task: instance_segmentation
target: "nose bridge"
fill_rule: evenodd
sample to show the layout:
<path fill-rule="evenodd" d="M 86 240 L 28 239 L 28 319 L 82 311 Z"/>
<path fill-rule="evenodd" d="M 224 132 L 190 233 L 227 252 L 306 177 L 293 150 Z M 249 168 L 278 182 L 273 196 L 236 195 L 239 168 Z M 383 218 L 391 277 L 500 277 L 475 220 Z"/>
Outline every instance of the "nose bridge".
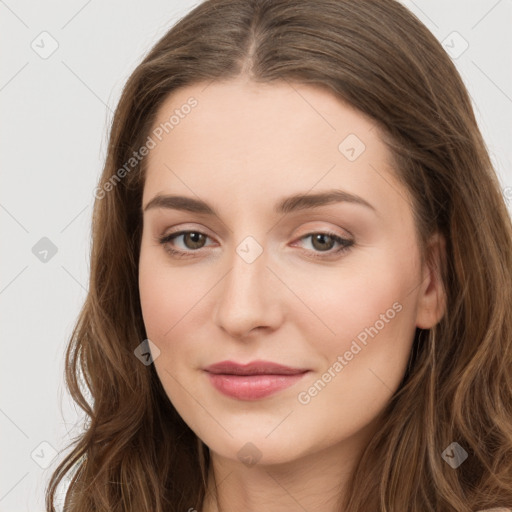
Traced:
<path fill-rule="evenodd" d="M 217 325 L 237 337 L 243 336 L 256 327 L 275 327 L 279 315 L 275 288 L 272 284 L 273 274 L 267 267 L 269 262 L 268 253 L 260 243 L 253 236 L 247 236 L 234 249 L 229 259 L 230 270 L 220 284 L 217 300 L 215 319 Z"/>

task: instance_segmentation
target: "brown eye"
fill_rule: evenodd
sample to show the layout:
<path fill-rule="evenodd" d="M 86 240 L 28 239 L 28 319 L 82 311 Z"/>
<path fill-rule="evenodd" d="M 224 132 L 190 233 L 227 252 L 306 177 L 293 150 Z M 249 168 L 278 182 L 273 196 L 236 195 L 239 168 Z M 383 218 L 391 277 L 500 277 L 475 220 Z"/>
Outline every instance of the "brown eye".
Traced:
<path fill-rule="evenodd" d="M 203 233 L 190 231 L 188 232 L 182 233 L 184 245 L 189 249 L 199 249 L 203 247 L 207 237 Z"/>
<path fill-rule="evenodd" d="M 196 231 L 179 231 L 181 232 L 172 233 L 164 236 L 158 239 L 159 243 L 164 246 L 165 250 L 174 256 L 185 257 L 192 255 L 195 252 L 199 252 L 205 245 L 206 241 L 209 237 L 204 233 Z M 182 239 L 181 243 L 177 244 L 178 239 Z"/>
<path fill-rule="evenodd" d="M 309 252 L 313 258 L 327 258 L 349 250 L 355 241 L 343 238 L 334 233 L 328 232 L 316 232 L 303 236 L 300 240 L 310 239 L 312 248 Z M 333 249 L 336 244 L 340 247 Z"/>
<path fill-rule="evenodd" d="M 332 248 L 336 242 L 333 237 L 325 233 L 318 233 L 310 236 L 312 237 L 312 245 L 317 249 L 321 251 L 328 250 L 332 249 Z"/>

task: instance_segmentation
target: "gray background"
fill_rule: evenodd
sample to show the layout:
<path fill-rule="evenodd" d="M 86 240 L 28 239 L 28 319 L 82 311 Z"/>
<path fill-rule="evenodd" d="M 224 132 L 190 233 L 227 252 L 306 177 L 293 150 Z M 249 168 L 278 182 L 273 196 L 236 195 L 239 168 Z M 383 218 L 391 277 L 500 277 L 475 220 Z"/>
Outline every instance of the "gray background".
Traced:
<path fill-rule="evenodd" d="M 86 0 L 34 2 L 19 0 L 0 1 L 0 35 L 3 53 L 0 77 L 2 184 L 0 191 L 0 216 L 3 265 L 0 280 L 1 333 L 0 442 L 2 463 L 0 467 L 0 511 L 44 511 L 43 493 L 50 474 L 64 454 L 57 454 L 80 431 L 81 413 L 73 404 L 64 387 L 64 351 L 85 295 L 88 281 L 90 224 L 95 187 L 105 155 L 108 127 L 123 84 L 142 57 L 176 20 L 185 14 L 198 2 L 159 0 L 136 2 Z M 479 121 L 509 205 L 512 210 L 512 33 L 512 0 L 419 0 L 403 2 L 419 17 L 440 41 L 444 41 L 469 89 Z M 55 44 L 59 48 L 48 56 Z"/>

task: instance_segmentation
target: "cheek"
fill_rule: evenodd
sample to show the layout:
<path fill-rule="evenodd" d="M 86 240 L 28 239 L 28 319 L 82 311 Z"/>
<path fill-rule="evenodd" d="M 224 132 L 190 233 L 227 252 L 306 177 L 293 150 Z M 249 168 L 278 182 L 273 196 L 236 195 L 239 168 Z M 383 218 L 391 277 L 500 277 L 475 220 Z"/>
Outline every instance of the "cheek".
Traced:
<path fill-rule="evenodd" d="M 139 263 L 139 288 L 141 307 L 148 337 L 162 340 L 170 336 L 181 319 L 185 319 L 194 306 L 204 294 L 204 287 L 200 285 L 192 272 L 183 267 L 174 269 L 167 265 L 165 260 L 164 249 L 146 248 L 142 247 Z"/>
<path fill-rule="evenodd" d="M 139 289 L 141 306 L 145 327 L 149 339 L 153 338 L 158 339 L 162 338 L 166 331 L 172 326 L 176 309 L 172 304 L 176 302 L 176 298 L 173 299 L 173 295 L 176 294 L 176 289 L 167 287 L 165 273 L 158 270 L 158 267 L 152 266 L 150 262 L 142 256 L 139 263 Z"/>
<path fill-rule="evenodd" d="M 409 334 L 415 318 L 414 295 L 411 291 L 415 285 L 415 269 L 410 265 L 405 267 L 398 261 L 380 259 L 380 265 L 362 265 L 358 268 L 340 269 L 339 274 L 332 271 L 316 274 L 313 287 L 310 280 L 297 282 L 297 295 L 306 298 L 307 311 L 302 307 L 303 315 L 296 315 L 296 320 L 301 323 L 301 331 L 314 337 L 313 331 L 317 333 L 317 338 L 323 339 L 322 348 L 318 348 L 327 354 L 349 350 L 352 339 L 359 339 L 362 344 L 373 337 L 385 338 L 396 335 L 404 329 Z"/>
<path fill-rule="evenodd" d="M 305 405 L 303 421 L 313 429 L 320 418 L 330 419 L 325 435 L 334 437 L 339 436 L 339 424 L 345 425 L 346 432 L 355 432 L 364 424 L 369 423 L 386 404 L 402 380 L 410 354 L 415 331 L 415 296 L 411 291 L 414 287 L 414 266 L 404 267 L 402 263 L 391 259 L 368 271 L 354 272 L 340 277 L 338 282 L 314 281 L 319 286 L 309 291 L 308 305 L 317 312 L 322 321 L 311 322 L 311 315 L 301 321 L 300 330 L 310 343 L 316 354 L 320 356 L 317 371 L 300 388 L 299 403 Z M 323 285 L 324 293 L 319 291 Z"/>
<path fill-rule="evenodd" d="M 166 265 L 164 258 L 153 251 L 143 251 L 139 263 L 139 290 L 142 313 L 147 336 L 160 349 L 160 356 L 155 359 L 155 368 L 165 382 L 169 378 L 162 374 L 165 369 L 174 375 L 181 375 L 186 368 L 198 364 L 197 355 L 204 352 L 204 346 L 200 345 L 199 327 L 205 320 L 208 292 L 219 278 L 205 276 L 200 279 L 196 270 L 186 266 L 175 268 Z"/>

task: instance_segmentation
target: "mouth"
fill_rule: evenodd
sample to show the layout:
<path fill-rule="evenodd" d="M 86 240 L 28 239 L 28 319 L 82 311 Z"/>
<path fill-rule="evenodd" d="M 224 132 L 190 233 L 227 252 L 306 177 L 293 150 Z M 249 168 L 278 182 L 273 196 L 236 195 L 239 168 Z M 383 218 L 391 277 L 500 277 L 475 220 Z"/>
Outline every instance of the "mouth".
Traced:
<path fill-rule="evenodd" d="M 302 368 L 292 367 L 268 361 L 258 360 L 244 364 L 231 361 L 223 361 L 211 365 L 205 368 L 205 371 L 215 374 L 242 375 L 296 375 L 310 370 L 306 368 Z"/>
<path fill-rule="evenodd" d="M 210 366 L 204 369 L 212 386 L 221 393 L 232 398 L 243 400 L 258 400 L 274 394 L 293 385 L 303 378 L 310 370 L 303 368 L 294 368 L 267 361 L 255 361 L 248 364 L 241 364 L 228 361 L 224 361 Z"/>

